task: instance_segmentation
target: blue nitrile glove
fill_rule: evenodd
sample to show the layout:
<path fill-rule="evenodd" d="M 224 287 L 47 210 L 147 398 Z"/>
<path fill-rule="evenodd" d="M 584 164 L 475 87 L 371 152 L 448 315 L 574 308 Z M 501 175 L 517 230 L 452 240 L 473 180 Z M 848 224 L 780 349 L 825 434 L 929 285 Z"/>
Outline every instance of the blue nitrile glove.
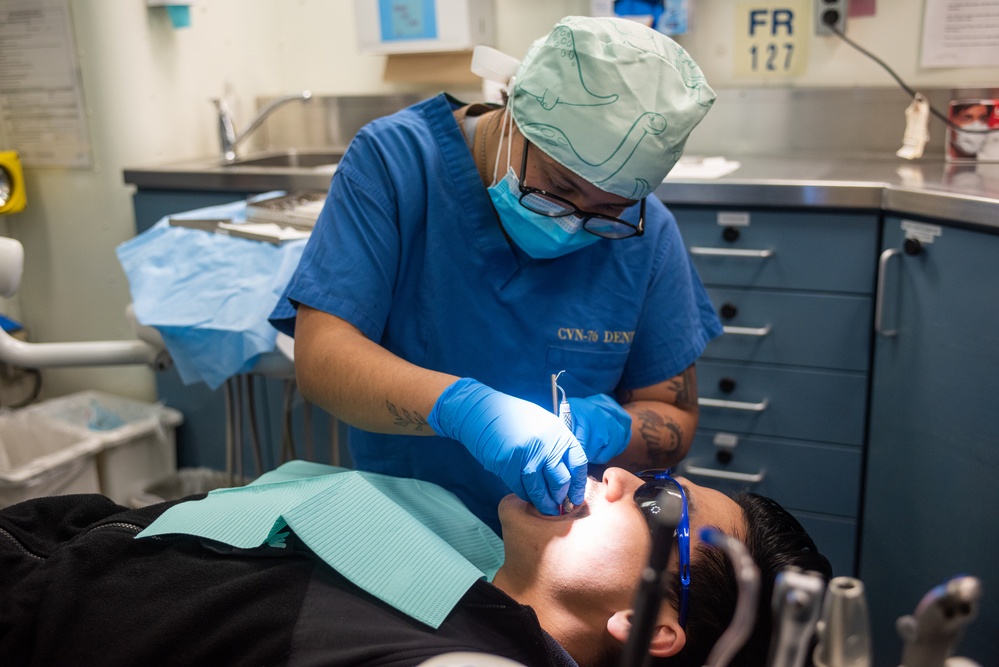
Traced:
<path fill-rule="evenodd" d="M 535 404 L 497 391 L 471 378 L 463 378 L 450 385 L 439 397 L 428 417 L 428 424 L 438 434 L 461 442 L 484 467 L 500 477 L 518 497 L 534 504 L 543 514 L 556 515 L 566 495 L 576 505 L 583 503 L 586 482 L 587 460 L 583 449 L 569 430 L 557 416 Z"/>
<path fill-rule="evenodd" d="M 573 424 L 573 432 L 585 451 L 587 458 L 591 463 L 600 464 L 606 463 L 625 450 L 630 440 L 631 432 L 632 418 L 617 401 L 605 394 L 599 394 L 583 398 L 568 398 Z"/>

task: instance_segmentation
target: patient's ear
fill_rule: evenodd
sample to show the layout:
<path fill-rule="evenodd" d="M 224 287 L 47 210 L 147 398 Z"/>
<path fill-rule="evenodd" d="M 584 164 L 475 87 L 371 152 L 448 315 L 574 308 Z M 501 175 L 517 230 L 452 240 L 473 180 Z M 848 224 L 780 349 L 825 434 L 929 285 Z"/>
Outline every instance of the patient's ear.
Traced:
<path fill-rule="evenodd" d="M 649 654 L 655 657 L 669 657 L 677 654 L 685 646 L 686 636 L 674 614 L 660 613 L 660 614 L 650 642 Z M 631 610 L 617 611 L 608 619 L 607 628 L 612 637 L 623 644 L 626 642 L 632 627 L 631 623 L 633 614 Z"/>

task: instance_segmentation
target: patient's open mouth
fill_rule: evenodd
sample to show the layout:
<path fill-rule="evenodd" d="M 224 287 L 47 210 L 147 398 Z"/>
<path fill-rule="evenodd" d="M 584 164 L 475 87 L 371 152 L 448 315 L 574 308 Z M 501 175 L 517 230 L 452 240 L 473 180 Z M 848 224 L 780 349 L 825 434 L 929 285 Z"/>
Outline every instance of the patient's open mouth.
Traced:
<path fill-rule="evenodd" d="M 538 518 L 553 521 L 561 521 L 574 520 L 589 515 L 589 508 L 584 499 L 584 502 L 574 507 L 570 512 L 559 515 L 548 515 L 543 513 L 532 504 L 528 503 L 526 509 L 527 512 Z"/>
<path fill-rule="evenodd" d="M 597 495 L 600 482 L 592 476 L 588 478 L 583 502 L 573 507 L 571 511 L 558 515 L 548 515 L 541 512 L 532 503 L 527 503 L 526 511 L 536 517 L 548 520 L 558 521 L 578 519 L 589 515 L 589 509 L 588 505 L 589 501 Z"/>

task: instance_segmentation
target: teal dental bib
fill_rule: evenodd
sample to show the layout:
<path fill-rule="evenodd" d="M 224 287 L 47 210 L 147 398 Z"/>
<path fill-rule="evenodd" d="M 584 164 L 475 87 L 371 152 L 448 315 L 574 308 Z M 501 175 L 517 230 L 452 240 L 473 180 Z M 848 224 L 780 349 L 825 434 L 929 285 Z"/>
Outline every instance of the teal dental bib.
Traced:
<path fill-rule="evenodd" d="M 281 549 L 289 528 L 319 557 L 354 584 L 398 610 L 436 629 L 475 581 L 483 577 L 490 581 L 503 562 L 503 543 L 493 531 L 470 513 L 453 494 L 431 483 L 292 460 L 244 487 L 215 490 L 202 500 L 181 503 L 168 509 L 136 538 L 183 533 L 250 550 L 266 544 Z"/>

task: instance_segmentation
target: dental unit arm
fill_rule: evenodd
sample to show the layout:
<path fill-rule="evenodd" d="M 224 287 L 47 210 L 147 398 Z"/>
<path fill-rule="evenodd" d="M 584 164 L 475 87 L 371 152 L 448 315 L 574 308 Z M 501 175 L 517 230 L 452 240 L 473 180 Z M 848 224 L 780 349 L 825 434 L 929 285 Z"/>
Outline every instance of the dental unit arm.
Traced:
<path fill-rule="evenodd" d="M 977 663 L 965 658 L 952 657 L 957 645 L 964 636 L 965 628 L 977 616 L 982 583 L 976 578 L 969 576 L 956 576 L 930 590 L 919 602 L 913 614 L 900 617 L 896 623 L 896 628 L 903 641 L 901 667 L 978 667 Z"/>
<path fill-rule="evenodd" d="M 872 659 L 869 620 L 864 587 L 859 579 L 843 576 L 832 579 L 827 586 L 821 617 L 817 625 L 818 642 L 814 654 L 815 667 L 871 667 Z"/>
<path fill-rule="evenodd" d="M 55 343 L 28 343 L 18 340 L 0 328 L 0 361 L 23 368 L 41 368 L 141 364 L 148 365 L 157 370 L 165 369 L 170 363 L 170 359 L 156 330 L 144 328 L 133 322 L 141 340 L 123 340 Z M 5 259 L 0 265 L 0 295 L 9 298 L 15 294 L 19 286 L 23 267 L 23 248 L 18 240 L 0 236 L 0 253 Z"/>
<path fill-rule="evenodd" d="M 736 578 L 738 595 L 735 611 L 732 620 L 709 654 L 705 667 L 725 667 L 746 642 L 755 624 L 756 609 L 760 587 L 760 571 L 746 546 L 737 539 L 728 535 L 713 527 L 709 527 L 702 530 L 700 534 L 702 540 L 713 547 L 721 549 L 727 556 L 732 566 Z"/>
<path fill-rule="evenodd" d="M 772 599 L 773 621 L 773 634 L 770 645 L 769 667 L 801 667 L 806 661 L 814 628 L 818 621 L 826 586 L 824 578 L 819 574 L 790 567 L 779 573 L 775 581 Z"/>

